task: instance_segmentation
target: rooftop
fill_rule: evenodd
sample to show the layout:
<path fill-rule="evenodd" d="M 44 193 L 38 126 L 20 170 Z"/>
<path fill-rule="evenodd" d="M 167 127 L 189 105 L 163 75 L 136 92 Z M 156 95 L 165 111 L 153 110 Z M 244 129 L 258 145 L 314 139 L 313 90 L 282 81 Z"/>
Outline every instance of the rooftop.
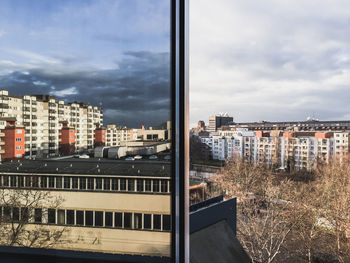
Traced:
<path fill-rule="evenodd" d="M 0 164 L 0 173 L 8 172 L 12 173 L 57 174 L 70 174 L 103 175 L 151 176 L 160 177 L 170 177 L 171 171 L 170 163 L 162 161 L 140 161 L 110 160 L 95 158 L 86 159 L 72 158 L 64 159 L 55 160 L 51 159 L 45 160 L 24 160 L 11 162 L 7 162 Z"/>

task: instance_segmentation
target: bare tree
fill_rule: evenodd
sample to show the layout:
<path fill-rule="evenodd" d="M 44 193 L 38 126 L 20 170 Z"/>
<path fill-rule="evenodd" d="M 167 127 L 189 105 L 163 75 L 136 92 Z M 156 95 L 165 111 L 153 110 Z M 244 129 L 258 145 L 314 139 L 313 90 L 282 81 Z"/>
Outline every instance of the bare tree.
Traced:
<path fill-rule="evenodd" d="M 62 237 L 63 233 L 67 230 L 64 227 L 48 226 L 45 220 L 48 216 L 48 209 L 56 209 L 63 201 L 61 198 L 53 195 L 48 191 L 41 191 L 33 189 L 0 189 L 0 205 L 2 209 L 2 216 L 0 226 L 0 245 L 35 247 L 43 247 L 48 248 L 63 242 Z"/>

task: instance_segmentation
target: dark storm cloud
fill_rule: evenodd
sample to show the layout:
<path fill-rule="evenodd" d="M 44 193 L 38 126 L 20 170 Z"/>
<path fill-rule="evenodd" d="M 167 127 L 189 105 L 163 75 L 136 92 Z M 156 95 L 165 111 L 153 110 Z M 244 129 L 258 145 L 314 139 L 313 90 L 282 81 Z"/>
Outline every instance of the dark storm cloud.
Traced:
<path fill-rule="evenodd" d="M 56 95 L 57 99 L 62 99 L 68 102 L 74 101 L 87 102 L 98 107 L 102 104 L 104 111 L 104 124 L 113 123 L 119 125 L 125 125 L 131 127 L 137 127 L 143 124 L 148 125 L 157 125 L 169 119 L 170 113 L 170 84 L 169 53 L 135 52 L 127 52 L 119 63 L 117 69 L 109 70 L 67 70 L 67 72 L 62 72 L 53 68 L 38 67 L 34 69 L 23 71 L 18 70 L 8 74 L 0 76 L 0 89 L 8 89 L 9 93 L 14 95 L 35 94 L 49 94 Z"/>

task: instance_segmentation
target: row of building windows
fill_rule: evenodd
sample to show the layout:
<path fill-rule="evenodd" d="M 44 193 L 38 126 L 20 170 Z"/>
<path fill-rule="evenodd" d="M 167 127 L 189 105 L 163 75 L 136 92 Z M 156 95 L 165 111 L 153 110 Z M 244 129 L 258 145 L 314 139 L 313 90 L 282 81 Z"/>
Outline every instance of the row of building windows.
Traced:
<path fill-rule="evenodd" d="M 166 179 L 145 179 L 123 178 L 93 177 L 87 177 L 55 176 L 31 176 L 1 175 L 0 178 L 0 186 L 4 187 L 33 188 L 55 189 L 74 190 L 84 190 L 130 192 L 137 192 L 170 193 L 170 180 Z"/>
<path fill-rule="evenodd" d="M 21 222 L 38 223 L 73 226 L 98 227 L 102 227 L 126 229 L 143 230 L 166 231 L 171 231 L 171 219 L 170 215 L 144 213 L 126 212 L 114 212 L 83 210 L 57 209 L 47 209 L 37 208 L 33 209 L 3 206 L 5 207 L 0 207 L 0 217 L 2 222 Z"/>

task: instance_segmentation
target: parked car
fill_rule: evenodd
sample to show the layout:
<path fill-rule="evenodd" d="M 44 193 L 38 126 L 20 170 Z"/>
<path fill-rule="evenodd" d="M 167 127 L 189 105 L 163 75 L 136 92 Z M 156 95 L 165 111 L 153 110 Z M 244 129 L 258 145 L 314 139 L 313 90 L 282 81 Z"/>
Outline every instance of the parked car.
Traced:
<path fill-rule="evenodd" d="M 155 155 L 153 155 L 149 156 L 150 161 L 151 160 L 155 160 L 159 158 Z"/>
<path fill-rule="evenodd" d="M 134 157 L 128 157 L 124 159 L 127 161 L 134 161 L 135 160 Z"/>
<path fill-rule="evenodd" d="M 164 160 L 170 160 L 171 158 L 171 156 L 170 155 L 166 155 L 164 158 Z"/>
<path fill-rule="evenodd" d="M 82 154 L 84 155 L 80 155 L 79 158 L 87 159 L 91 157 L 90 156 L 86 154 Z"/>
<path fill-rule="evenodd" d="M 134 158 L 135 160 L 139 160 L 143 158 L 141 155 L 138 155 L 134 156 Z"/>

